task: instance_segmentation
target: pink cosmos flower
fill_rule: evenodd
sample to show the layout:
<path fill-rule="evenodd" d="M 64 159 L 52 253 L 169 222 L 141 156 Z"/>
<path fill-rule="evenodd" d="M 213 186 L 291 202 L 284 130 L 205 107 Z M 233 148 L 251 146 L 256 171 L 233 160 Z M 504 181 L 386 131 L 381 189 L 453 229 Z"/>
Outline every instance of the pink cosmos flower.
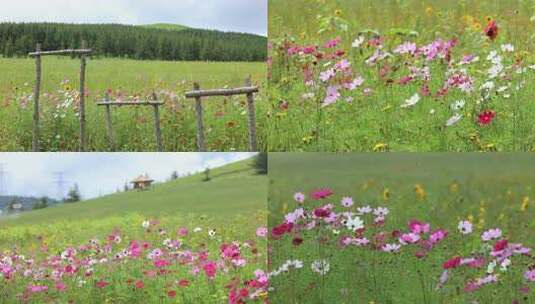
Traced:
<path fill-rule="evenodd" d="M 400 45 L 393 50 L 393 53 L 400 54 L 408 54 L 413 55 L 415 54 L 417 50 L 417 46 L 415 43 L 407 41 L 407 42 L 404 43 Z"/>
<path fill-rule="evenodd" d="M 408 244 L 412 244 L 415 243 L 420 240 L 420 236 L 418 234 L 414 233 L 404 233 L 406 234 L 402 234 L 399 239 L 399 242 L 404 245 Z"/>
<path fill-rule="evenodd" d="M 423 223 L 417 220 L 411 220 L 408 225 L 412 233 L 419 234 L 424 233 L 428 233 L 430 230 L 430 224 L 428 223 Z"/>
<path fill-rule="evenodd" d="M 330 189 L 326 188 L 321 188 L 323 189 L 319 189 L 312 192 L 311 196 L 314 200 L 318 200 L 327 198 L 334 194 Z"/>
<path fill-rule="evenodd" d="M 457 267 L 461 265 L 461 257 L 457 256 L 457 257 L 452 258 L 447 261 L 443 264 L 443 269 L 452 269 Z"/>
<path fill-rule="evenodd" d="M 264 238 L 267 236 L 267 227 L 263 226 L 257 228 L 256 233 L 257 237 Z"/>
<path fill-rule="evenodd" d="M 528 270 L 524 273 L 524 277 L 527 281 L 534 282 L 535 282 L 535 267 L 534 269 Z"/>
<path fill-rule="evenodd" d="M 484 232 L 483 233 L 481 237 L 483 241 L 489 241 L 493 239 L 497 239 L 501 237 L 502 235 L 502 231 L 498 228 L 493 228 L 495 229 L 490 229 Z"/>
<path fill-rule="evenodd" d="M 299 203 L 303 203 L 305 200 L 305 194 L 301 192 L 296 192 L 294 195 L 294 200 Z"/>
<path fill-rule="evenodd" d="M 160 268 L 168 266 L 171 264 L 170 262 L 164 259 L 159 259 L 159 258 L 155 260 L 154 261 L 153 263 L 155 267 Z"/>
<path fill-rule="evenodd" d="M 332 86 L 327 87 L 326 96 L 322 104 L 323 107 L 336 103 L 336 102 L 341 96 L 341 95 L 338 90 L 339 89 L 338 86 L 336 86 L 332 85 Z"/>
<path fill-rule="evenodd" d="M 38 293 L 48 291 L 48 286 L 44 285 L 34 285 L 30 284 L 28 287 L 28 290 L 32 293 Z"/>
<path fill-rule="evenodd" d="M 177 232 L 178 236 L 183 237 L 187 236 L 189 232 L 187 228 L 185 227 L 181 227 Z"/>
<path fill-rule="evenodd" d="M 350 197 L 343 197 L 341 201 L 341 205 L 347 208 L 351 207 L 353 204 L 353 199 Z"/>
<path fill-rule="evenodd" d="M 447 237 L 448 233 L 447 231 L 440 229 L 438 230 L 437 230 L 432 233 L 431 234 L 429 239 L 433 245 L 437 243 L 446 237 Z"/>
<path fill-rule="evenodd" d="M 341 37 L 337 37 L 333 39 L 328 41 L 324 46 L 326 48 L 335 48 L 341 41 L 342 40 Z"/>
<path fill-rule="evenodd" d="M 100 280 L 95 283 L 95 284 L 97 288 L 103 288 L 109 285 L 109 283 L 102 280 Z"/>
<path fill-rule="evenodd" d="M 212 261 L 208 261 L 203 265 L 203 269 L 206 275 L 209 279 L 213 279 L 215 277 L 217 270 L 217 265 L 216 263 Z"/>

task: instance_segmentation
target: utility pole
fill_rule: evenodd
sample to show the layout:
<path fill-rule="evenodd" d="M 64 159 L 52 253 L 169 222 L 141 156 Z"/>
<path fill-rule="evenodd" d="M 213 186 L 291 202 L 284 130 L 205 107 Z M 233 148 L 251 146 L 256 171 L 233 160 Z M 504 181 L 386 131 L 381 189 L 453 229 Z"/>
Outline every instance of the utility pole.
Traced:
<path fill-rule="evenodd" d="M 66 182 L 64 178 L 65 172 L 61 171 L 59 171 L 53 173 L 55 177 L 54 183 L 56 184 L 57 188 L 57 198 L 61 200 L 62 199 L 64 198 L 64 194 L 65 194 L 64 190 L 64 186 Z"/>

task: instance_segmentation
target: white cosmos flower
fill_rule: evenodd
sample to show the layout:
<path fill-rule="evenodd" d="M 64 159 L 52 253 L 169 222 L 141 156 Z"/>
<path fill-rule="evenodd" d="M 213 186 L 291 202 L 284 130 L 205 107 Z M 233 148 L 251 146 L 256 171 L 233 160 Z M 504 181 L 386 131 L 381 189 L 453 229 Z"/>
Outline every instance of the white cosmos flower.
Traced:
<path fill-rule="evenodd" d="M 509 265 L 510 267 L 511 263 L 511 260 L 507 258 L 505 260 L 504 259 L 500 265 L 500 270 L 503 272 L 507 271 Z"/>
<path fill-rule="evenodd" d="M 201 227 L 197 227 L 193 229 L 193 232 L 197 233 L 203 230 L 202 229 Z"/>
<path fill-rule="evenodd" d="M 499 94 L 500 93 L 506 91 L 508 88 L 508 86 L 502 86 L 500 87 L 496 90 Z"/>
<path fill-rule="evenodd" d="M 452 104 L 450 106 L 451 109 L 455 111 L 457 111 L 463 108 L 465 104 L 465 101 L 463 100 L 459 100 L 457 101 L 456 101 Z"/>
<path fill-rule="evenodd" d="M 352 44 L 352 47 L 355 48 L 359 48 L 362 44 L 363 43 L 365 38 L 364 37 L 359 35 L 354 41 Z"/>
<path fill-rule="evenodd" d="M 401 106 L 401 108 L 406 108 L 411 107 L 415 105 L 420 101 L 420 97 L 418 93 L 416 93 L 410 98 L 406 100 L 405 101 Z"/>
<path fill-rule="evenodd" d="M 146 229 L 150 226 L 150 222 L 147 220 L 142 222 L 142 227 Z"/>
<path fill-rule="evenodd" d="M 353 218 L 348 218 L 346 225 L 346 226 L 349 230 L 354 231 L 364 228 L 364 222 L 360 219 L 361 218 L 357 216 Z"/>
<path fill-rule="evenodd" d="M 446 121 L 446 126 L 451 126 L 455 124 L 460 120 L 461 120 L 462 116 L 461 114 L 456 113 Z"/>
<path fill-rule="evenodd" d="M 492 274 L 493 273 L 495 268 L 497 264 L 496 261 L 493 261 L 489 263 L 487 267 L 487 272 L 488 274 Z"/>
<path fill-rule="evenodd" d="M 514 52 L 514 46 L 511 44 L 504 44 L 500 46 L 502 47 L 501 48 L 502 52 Z"/>
<path fill-rule="evenodd" d="M 315 260 L 311 265 L 311 267 L 312 271 L 316 272 L 322 275 L 326 275 L 329 272 L 330 268 L 330 264 L 325 260 Z"/>
<path fill-rule="evenodd" d="M 495 86 L 494 82 L 492 81 L 488 81 L 484 83 L 480 88 L 480 90 L 492 90 Z"/>

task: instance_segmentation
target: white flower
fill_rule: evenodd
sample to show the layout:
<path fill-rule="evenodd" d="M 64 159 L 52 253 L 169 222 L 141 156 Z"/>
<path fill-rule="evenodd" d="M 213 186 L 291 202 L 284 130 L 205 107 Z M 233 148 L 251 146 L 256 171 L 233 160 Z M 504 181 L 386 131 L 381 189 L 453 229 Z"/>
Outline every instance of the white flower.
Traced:
<path fill-rule="evenodd" d="M 401 247 L 401 245 L 397 244 L 385 244 L 384 246 L 383 244 L 382 250 L 385 252 L 398 252 Z"/>
<path fill-rule="evenodd" d="M 359 207 L 357 208 L 357 212 L 362 215 L 363 214 L 367 214 L 372 212 L 373 210 L 368 204 L 367 206 Z"/>
<path fill-rule="evenodd" d="M 510 267 L 511 263 L 511 260 L 507 258 L 505 260 L 504 259 L 500 265 L 500 270 L 503 272 L 507 271 L 509 265 Z"/>
<path fill-rule="evenodd" d="M 502 86 L 500 87 L 496 90 L 499 94 L 500 93 L 506 91 L 508 88 L 508 86 Z"/>
<path fill-rule="evenodd" d="M 354 218 L 348 218 L 347 223 L 346 221 L 346 226 L 349 230 L 354 231 L 364 228 L 364 222 L 357 216 Z"/>
<path fill-rule="evenodd" d="M 311 267 L 312 271 L 316 272 L 322 275 L 325 275 L 329 272 L 330 268 L 330 264 L 325 260 L 315 260 L 311 265 Z"/>
<path fill-rule="evenodd" d="M 514 52 L 514 46 L 511 44 L 504 44 L 500 46 L 502 47 L 501 48 L 502 52 Z"/>
<path fill-rule="evenodd" d="M 203 230 L 202 229 L 201 227 L 197 227 L 193 229 L 194 234 L 195 233 L 197 233 Z"/>
<path fill-rule="evenodd" d="M 355 48 L 359 48 L 363 43 L 365 38 L 364 37 L 359 35 L 354 41 L 352 44 L 352 47 Z"/>
<path fill-rule="evenodd" d="M 465 104 L 465 101 L 463 100 L 459 100 L 457 101 L 456 101 L 452 104 L 451 104 L 450 108 L 455 111 L 457 111 L 463 108 Z"/>
<path fill-rule="evenodd" d="M 490 79 L 494 79 L 495 78 L 502 72 L 504 68 L 502 64 L 501 63 L 493 65 L 490 69 L 489 67 L 488 74 Z"/>
<path fill-rule="evenodd" d="M 487 272 L 488 274 L 492 274 L 493 273 L 495 268 L 497 264 L 496 261 L 493 261 L 489 263 L 487 267 Z"/>
<path fill-rule="evenodd" d="M 304 93 L 302 96 L 303 99 L 313 99 L 315 96 L 316 95 L 312 92 L 308 93 Z"/>
<path fill-rule="evenodd" d="M 466 235 L 472 233 L 473 229 L 473 227 L 472 223 L 466 220 L 464 220 L 459 222 L 458 227 L 459 232 Z"/>
<path fill-rule="evenodd" d="M 389 211 L 388 208 L 382 207 L 376 207 L 378 208 L 374 209 L 373 214 L 377 216 L 383 217 L 387 215 L 388 215 Z"/>
<path fill-rule="evenodd" d="M 489 61 L 492 61 L 497 55 L 497 51 L 493 50 L 489 53 L 489 54 L 486 59 Z"/>
<path fill-rule="evenodd" d="M 434 113 L 436 112 L 435 109 L 431 109 L 429 112 L 430 115 L 436 114 Z"/>
<path fill-rule="evenodd" d="M 495 86 L 494 82 L 490 81 L 488 81 L 484 83 L 480 88 L 480 90 L 492 90 Z"/>
<path fill-rule="evenodd" d="M 151 223 L 147 220 L 142 222 L 142 227 L 146 229 L 149 228 L 150 224 Z"/>
<path fill-rule="evenodd" d="M 210 238 L 214 238 L 216 234 L 216 229 L 210 229 L 208 232 L 208 234 Z"/>
<path fill-rule="evenodd" d="M 462 117 L 462 115 L 457 113 L 456 113 L 446 121 L 446 126 L 451 126 L 457 123 Z"/>
<path fill-rule="evenodd" d="M 292 263 L 294 268 L 299 269 L 303 267 L 303 262 L 299 260 L 293 260 Z"/>
<path fill-rule="evenodd" d="M 406 108 L 411 107 L 415 105 L 420 101 L 420 97 L 418 93 L 416 93 L 410 98 L 404 101 L 404 102 L 401 106 L 401 108 Z"/>

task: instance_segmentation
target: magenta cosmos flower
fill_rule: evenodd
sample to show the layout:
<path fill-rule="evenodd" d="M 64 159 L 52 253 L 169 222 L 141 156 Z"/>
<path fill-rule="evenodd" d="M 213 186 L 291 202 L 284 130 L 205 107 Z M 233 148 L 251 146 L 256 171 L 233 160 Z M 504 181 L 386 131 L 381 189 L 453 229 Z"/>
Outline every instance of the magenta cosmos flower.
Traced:
<path fill-rule="evenodd" d="M 315 200 L 325 199 L 334 194 L 330 189 L 326 188 L 321 188 L 323 189 L 319 189 L 312 192 L 311 197 Z"/>

